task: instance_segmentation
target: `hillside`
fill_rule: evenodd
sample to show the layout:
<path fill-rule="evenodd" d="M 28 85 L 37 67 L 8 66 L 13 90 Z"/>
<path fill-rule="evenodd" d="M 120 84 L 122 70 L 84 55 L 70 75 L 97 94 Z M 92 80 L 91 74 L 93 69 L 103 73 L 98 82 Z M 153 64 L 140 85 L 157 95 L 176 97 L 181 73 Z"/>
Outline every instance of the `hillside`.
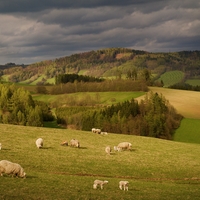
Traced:
<path fill-rule="evenodd" d="M 1 79 L 13 82 L 17 82 L 25 84 L 53 84 L 55 76 L 59 74 L 72 73 L 83 75 L 98 77 L 102 77 L 108 79 L 114 79 L 118 78 L 127 79 L 140 79 L 145 68 L 151 73 L 151 84 L 153 85 L 169 87 L 171 84 L 182 83 L 194 84 L 200 85 L 200 51 L 188 51 L 168 53 L 154 53 L 122 48 L 110 48 L 100 50 L 87 52 L 64 57 L 53 60 L 48 60 L 32 64 L 28 66 L 7 65 L 6 67 L 2 66 L 0 73 L 2 75 Z M 169 74 L 169 72 L 177 72 L 175 73 Z"/>
<path fill-rule="evenodd" d="M 1 155 L 1 159 L 6 159 L 20 164 L 24 169 L 27 174 L 27 179 L 13 178 L 7 175 L 0 177 L 2 183 L 0 189 L 1 198 L 10 200 L 14 199 L 18 200 L 23 199 L 49 199 L 75 199 L 95 200 L 108 199 L 113 200 L 120 199 L 133 200 L 131 199 L 150 200 L 160 200 L 175 199 L 180 200 L 185 199 L 194 200 L 198 200 L 200 195 L 199 186 L 200 176 L 200 158 L 199 156 L 200 148 L 199 144 L 191 144 L 158 139 L 154 138 L 114 134 L 100 135 L 85 131 L 81 131 L 61 129 L 53 129 L 0 124 L 0 135 L 2 146 Z M 105 148 L 108 144 L 112 147 L 123 141 L 128 141 L 132 143 L 132 151 L 116 152 L 112 151 L 111 155 L 106 155 Z M 61 142 L 73 138 L 79 139 L 81 146 L 79 149 L 60 145 Z M 92 187 L 94 179 L 108 180 L 108 183 L 103 190 L 94 190 Z M 129 180 L 129 191 L 121 191 L 118 186 L 120 180 Z M 44 138 L 44 149 L 36 149 L 35 140 L 40 137 Z"/>

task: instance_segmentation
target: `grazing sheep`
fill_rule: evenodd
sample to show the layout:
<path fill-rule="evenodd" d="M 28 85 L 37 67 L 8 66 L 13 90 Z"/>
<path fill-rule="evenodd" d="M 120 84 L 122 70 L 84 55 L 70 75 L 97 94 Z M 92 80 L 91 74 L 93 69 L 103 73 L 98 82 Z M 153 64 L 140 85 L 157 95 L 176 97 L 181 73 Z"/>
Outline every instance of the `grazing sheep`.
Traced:
<path fill-rule="evenodd" d="M 102 133 L 101 132 L 101 129 L 97 129 L 94 131 L 98 134 Z"/>
<path fill-rule="evenodd" d="M 14 176 L 15 176 L 24 178 L 26 175 L 26 174 L 23 169 L 19 164 L 10 162 L 10 161 L 5 160 L 1 160 L 0 163 L 0 173 L 2 177 L 3 175 L 3 173 L 10 175 L 11 173 L 13 177 Z"/>
<path fill-rule="evenodd" d="M 80 144 L 78 140 L 74 139 L 73 138 L 70 142 L 70 146 L 72 147 L 76 147 L 79 148 L 80 146 Z"/>
<path fill-rule="evenodd" d="M 95 133 L 96 133 L 96 128 L 92 128 L 92 132 Z"/>
<path fill-rule="evenodd" d="M 126 189 L 128 192 L 128 186 L 129 182 L 127 181 L 120 181 L 119 183 L 119 187 L 122 191 L 124 188 L 124 192 Z"/>
<path fill-rule="evenodd" d="M 132 144 L 128 142 L 121 142 L 123 143 L 119 143 L 117 147 L 118 152 L 119 151 L 124 150 L 128 149 L 126 150 L 131 150 L 132 146 Z"/>
<path fill-rule="evenodd" d="M 93 185 L 93 189 L 97 189 L 98 185 L 99 185 L 101 189 L 103 189 L 103 185 L 108 183 L 108 181 L 107 180 L 103 181 L 99 180 L 95 180 Z"/>
<path fill-rule="evenodd" d="M 43 146 L 43 139 L 42 138 L 38 138 L 36 141 L 36 145 L 38 149 L 42 148 Z"/>
<path fill-rule="evenodd" d="M 60 144 L 63 146 L 68 146 L 68 141 L 64 141 Z"/>
<path fill-rule="evenodd" d="M 92 128 L 92 132 L 95 133 L 100 134 L 101 133 L 101 129 Z"/>
<path fill-rule="evenodd" d="M 106 146 L 105 151 L 106 153 L 110 155 L 111 151 L 111 147 L 110 146 Z"/>

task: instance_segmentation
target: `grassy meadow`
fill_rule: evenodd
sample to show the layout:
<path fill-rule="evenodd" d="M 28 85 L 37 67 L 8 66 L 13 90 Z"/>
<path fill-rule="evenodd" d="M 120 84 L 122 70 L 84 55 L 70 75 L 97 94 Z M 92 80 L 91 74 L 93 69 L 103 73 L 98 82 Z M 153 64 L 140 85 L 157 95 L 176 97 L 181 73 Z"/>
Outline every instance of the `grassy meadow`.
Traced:
<path fill-rule="evenodd" d="M 200 120 L 198 119 L 190 119 L 186 118 L 182 120 L 181 123 L 180 127 L 177 129 L 175 134 L 173 138 L 173 140 L 183 142 L 195 143 L 200 144 Z"/>
<path fill-rule="evenodd" d="M 49 103 L 59 102 L 59 105 L 64 105 L 68 103 L 69 101 L 73 100 L 73 102 L 78 102 L 76 103 L 83 102 L 87 102 L 90 100 L 94 100 L 97 105 L 109 105 L 125 101 L 130 100 L 133 98 L 136 98 L 141 96 L 145 94 L 145 92 L 78 92 L 80 93 L 76 93 L 57 95 L 40 95 L 42 94 L 37 95 L 33 95 L 33 99 L 35 100 L 42 101 Z"/>
<path fill-rule="evenodd" d="M 34 200 L 38 199 L 59 200 L 65 199 L 74 200 L 86 200 L 107 199 L 111 200 L 122 199 L 127 200 L 138 199 L 142 200 L 183 199 L 188 199 L 195 200 L 199 199 L 200 193 L 199 187 L 200 181 L 200 159 L 199 155 L 200 149 L 200 145 L 198 144 L 177 142 L 152 138 L 116 134 L 100 135 L 89 132 L 66 129 L 61 129 L 19 126 L 0 124 L 0 140 L 2 144 L 2 149 L 0 153 L 1 160 L 4 159 L 19 163 L 24 169 L 27 174 L 27 179 L 13 178 L 9 176 L 0 177 L 1 181 L 0 193 L 1 199 L 20 199 L 30 199 Z M 104 148 L 108 145 L 112 147 L 123 141 L 128 141 L 132 143 L 133 147 L 132 151 L 116 152 L 112 151 L 111 155 L 106 155 Z M 79 149 L 60 145 L 61 141 L 73 139 L 74 138 L 79 139 L 81 146 Z M 107 180 L 110 182 L 101 191 L 100 189 L 94 190 L 92 187 L 94 179 Z M 129 187 L 129 191 L 121 191 L 118 186 L 119 180 L 127 180 L 130 182 Z M 35 140 L 41 136 L 44 140 L 44 149 L 36 149 Z"/>

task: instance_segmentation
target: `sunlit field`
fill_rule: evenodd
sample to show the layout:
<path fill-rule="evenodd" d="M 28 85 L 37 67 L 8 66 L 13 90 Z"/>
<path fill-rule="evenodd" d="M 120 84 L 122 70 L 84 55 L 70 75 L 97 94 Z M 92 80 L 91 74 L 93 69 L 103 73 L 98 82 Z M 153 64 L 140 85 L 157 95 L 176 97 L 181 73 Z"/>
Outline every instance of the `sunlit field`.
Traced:
<path fill-rule="evenodd" d="M 24 169 L 27 174 L 27 179 L 17 178 L 13 178 L 7 175 L 0 177 L 1 181 L 0 193 L 1 199 L 34 199 L 53 199 L 75 199 L 83 199 L 87 200 L 92 199 L 111 199 L 109 200 L 124 199 L 128 200 L 137 199 L 145 200 L 180 199 L 188 199 L 195 200 L 199 199 L 200 193 L 199 187 L 200 181 L 200 158 L 199 156 L 200 148 L 199 144 L 185 143 L 144 137 L 116 134 L 100 135 L 89 132 L 64 129 L 44 128 L 9 125 L 0 124 L 0 138 L 2 145 L 2 150 L 0 151 L 1 159 L 6 159 L 20 164 Z M 112 147 L 123 141 L 131 142 L 133 146 L 131 151 L 115 152 Z M 73 139 L 72 138 L 78 139 L 81 145 L 79 149 L 60 145 L 61 141 Z M 92 187 L 94 179 L 109 180 L 108 184 L 104 186 L 103 190 L 97 189 L 95 191 Z M 121 191 L 117 183 L 121 180 L 129 180 L 129 191 Z M 37 149 L 34 141 L 41 136 L 44 140 L 44 149 Z M 109 144 L 112 148 L 111 156 L 106 154 L 105 148 Z"/>

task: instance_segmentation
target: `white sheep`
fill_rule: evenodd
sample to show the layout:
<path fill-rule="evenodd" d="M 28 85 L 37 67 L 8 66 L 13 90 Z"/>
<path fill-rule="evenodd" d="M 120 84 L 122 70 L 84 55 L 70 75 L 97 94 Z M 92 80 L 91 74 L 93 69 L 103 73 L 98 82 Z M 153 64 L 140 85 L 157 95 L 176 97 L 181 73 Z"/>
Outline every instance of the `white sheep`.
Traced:
<path fill-rule="evenodd" d="M 118 151 L 118 150 L 117 146 L 114 146 L 114 151 Z"/>
<path fill-rule="evenodd" d="M 12 176 L 22 177 L 22 178 L 26 177 L 26 172 L 25 174 L 24 170 L 19 164 L 10 162 L 10 161 L 5 160 L 1 160 L 0 163 L 0 172 L 1 176 L 3 176 L 3 172 L 4 173 L 9 175 L 12 174 Z"/>
<path fill-rule="evenodd" d="M 93 189 L 97 189 L 97 188 L 99 185 L 101 189 L 103 189 L 103 185 L 108 183 L 108 181 L 106 180 L 102 181 L 100 180 L 95 180 L 93 185 Z"/>
<path fill-rule="evenodd" d="M 70 142 L 70 146 L 72 147 L 76 147 L 79 148 L 80 146 L 80 144 L 78 140 L 74 139 L 73 138 Z"/>
<path fill-rule="evenodd" d="M 127 181 L 120 181 L 119 183 L 119 187 L 120 189 L 125 191 L 126 189 L 128 192 L 128 186 L 129 182 Z"/>
<path fill-rule="evenodd" d="M 111 151 L 111 147 L 110 146 L 106 146 L 105 151 L 106 153 L 110 155 Z"/>
<path fill-rule="evenodd" d="M 93 128 L 92 127 L 92 132 L 95 133 L 100 134 L 101 133 L 101 129 Z"/>
<path fill-rule="evenodd" d="M 101 129 L 97 129 L 94 131 L 98 134 L 102 133 L 101 132 Z"/>
<path fill-rule="evenodd" d="M 118 152 L 119 151 L 124 150 L 131 150 L 132 146 L 132 144 L 128 142 L 121 142 L 123 143 L 119 143 L 117 147 Z"/>
<path fill-rule="evenodd" d="M 101 132 L 102 135 L 108 135 L 108 133 L 106 132 Z"/>
<path fill-rule="evenodd" d="M 68 141 L 64 141 L 60 144 L 63 146 L 68 146 Z"/>
<path fill-rule="evenodd" d="M 92 128 L 92 132 L 95 133 L 96 133 L 96 128 Z"/>
<path fill-rule="evenodd" d="M 42 148 L 43 146 L 43 139 L 42 138 L 38 138 L 36 141 L 36 145 L 38 149 Z"/>

